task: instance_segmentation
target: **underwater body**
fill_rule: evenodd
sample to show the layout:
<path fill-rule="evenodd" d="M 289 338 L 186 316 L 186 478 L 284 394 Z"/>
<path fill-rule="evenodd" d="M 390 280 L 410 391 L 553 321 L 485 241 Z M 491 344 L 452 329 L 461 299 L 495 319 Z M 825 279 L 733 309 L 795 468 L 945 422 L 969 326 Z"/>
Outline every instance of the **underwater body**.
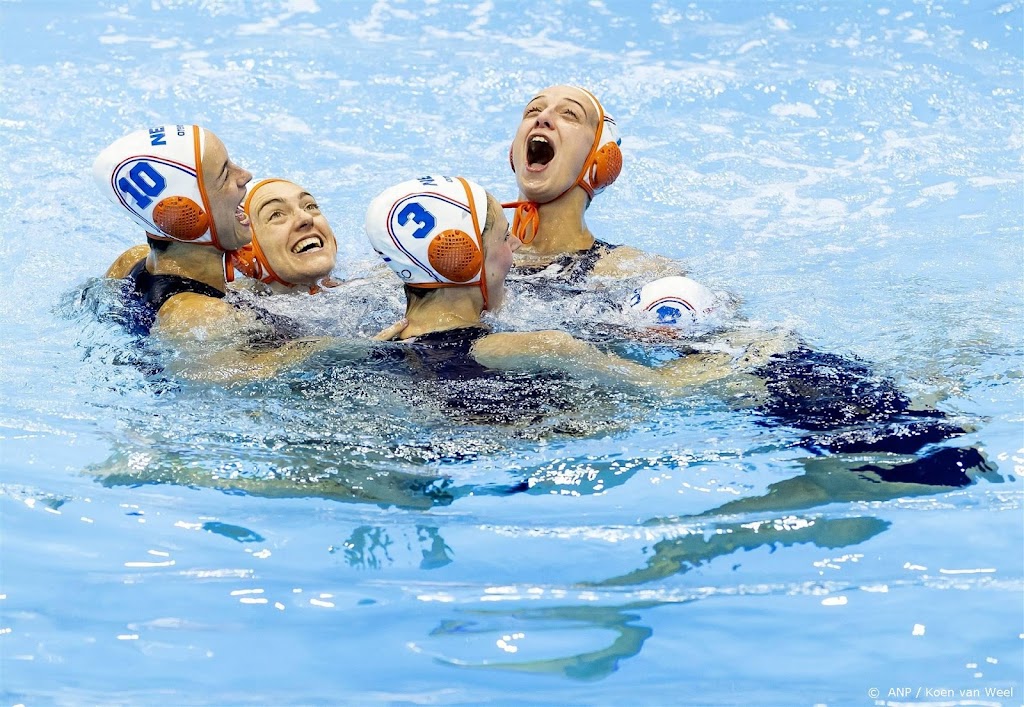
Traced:
<path fill-rule="evenodd" d="M 693 2 L 270 2 L 150 2 L 0 3 L 0 142 L 6 168 L 0 174 L 0 694 L 8 704 L 122 703 L 869 704 L 932 698 L 1019 704 L 1024 664 L 1022 462 L 1022 6 L 1021 2 L 771 3 Z M 285 176 L 314 190 L 339 239 L 339 277 L 359 280 L 336 291 L 267 303 L 320 333 L 351 339 L 369 336 L 402 315 L 398 280 L 377 274 L 363 231 L 364 208 L 385 185 L 425 173 L 465 174 L 505 200 L 516 196 L 507 150 L 523 107 L 538 89 L 564 81 L 593 89 L 622 128 L 623 174 L 589 208 L 586 221 L 599 238 L 675 258 L 696 279 L 735 302 L 731 324 L 791 332 L 816 351 L 863 361 L 919 403 L 940 410 L 970 431 L 931 450 L 977 452 L 954 485 L 885 480 L 885 469 L 908 459 L 876 452 L 841 456 L 806 444 L 807 430 L 769 422 L 721 385 L 670 395 L 580 380 L 511 375 L 469 382 L 413 379 L 404 370 L 325 353 L 268 381 L 205 385 L 153 370 L 154 352 L 103 319 L 96 277 L 143 234 L 97 192 L 88 168 L 100 149 L 129 130 L 190 121 L 211 128 L 255 177 Z M 646 278 L 598 284 L 604 292 L 544 299 L 514 285 L 493 326 L 519 331 L 619 322 L 605 300 L 624 301 Z M 659 350 L 621 348 L 641 359 Z"/>

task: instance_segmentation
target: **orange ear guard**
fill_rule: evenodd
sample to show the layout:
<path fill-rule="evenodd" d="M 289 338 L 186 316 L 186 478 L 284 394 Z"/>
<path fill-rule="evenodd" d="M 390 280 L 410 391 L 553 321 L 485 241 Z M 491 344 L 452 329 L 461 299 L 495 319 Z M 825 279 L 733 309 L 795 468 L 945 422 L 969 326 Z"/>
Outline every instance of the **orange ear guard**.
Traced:
<path fill-rule="evenodd" d="M 179 124 L 172 126 L 158 126 L 135 131 L 117 140 L 102 151 L 93 163 L 93 175 L 104 194 L 116 205 L 122 208 L 155 240 L 209 246 L 222 250 L 204 181 L 202 160 L 209 134 L 199 126 Z"/>
<path fill-rule="evenodd" d="M 428 248 L 428 261 L 444 278 L 457 282 L 467 282 L 477 275 L 483 264 L 483 255 L 481 250 L 470 236 L 466 232 L 456 229 L 452 229 L 441 232 L 433 239 Z"/>
<path fill-rule="evenodd" d="M 370 244 L 394 273 L 408 286 L 424 289 L 479 286 L 482 298 L 482 309 L 489 309 L 484 235 L 482 226 L 486 225 L 487 205 L 490 199 L 483 187 L 461 177 L 439 176 L 424 176 L 394 185 L 374 198 L 367 210 L 365 228 Z"/>
<path fill-rule="evenodd" d="M 235 251 L 225 252 L 225 276 L 226 282 L 233 282 L 236 271 L 245 277 L 267 283 L 277 282 L 290 287 L 294 287 L 298 285 L 283 280 L 274 272 L 259 246 L 254 233 L 252 242 Z M 313 285 L 309 287 L 309 294 L 315 294 L 320 291 L 320 286 Z"/>
<path fill-rule="evenodd" d="M 446 230 L 435 236 L 428 247 L 428 263 L 443 277 L 456 283 L 468 282 L 479 274 L 480 278 L 479 283 L 483 299 L 483 309 L 487 311 L 489 304 L 483 250 L 483 233 L 477 217 L 475 200 L 468 182 L 463 177 L 456 177 L 464 188 L 476 238 L 475 241 L 467 232 L 457 229 Z M 438 284 L 427 287 L 438 287 L 455 286 L 451 284 Z"/>
<path fill-rule="evenodd" d="M 259 279 L 266 283 L 276 282 L 288 286 L 294 286 L 294 284 L 285 281 L 279 277 L 270 265 L 260 246 L 254 230 L 254 226 L 251 226 L 252 234 L 251 246 L 253 259 L 255 263 L 261 270 Z"/>
<path fill-rule="evenodd" d="M 235 270 L 250 279 L 260 279 L 261 273 L 261 266 L 256 260 L 255 254 L 250 244 L 228 254 L 230 261 L 226 273 L 228 282 L 233 282 Z"/>
<path fill-rule="evenodd" d="M 173 238 L 182 241 L 192 241 L 203 236 L 210 226 L 210 220 L 208 216 L 196 202 L 186 196 L 170 196 L 157 203 L 153 209 L 153 221 L 159 228 Z"/>
<path fill-rule="evenodd" d="M 457 229 L 448 229 L 434 236 L 427 248 L 427 261 L 437 274 L 453 282 L 417 284 L 417 287 L 430 288 L 453 287 L 470 281 L 478 275 L 480 276 L 479 284 L 483 299 L 483 309 L 487 310 L 489 305 L 483 249 L 483 232 L 477 216 L 476 203 L 468 182 L 463 177 L 456 177 L 464 189 L 476 239 L 463 230 Z"/>
<path fill-rule="evenodd" d="M 592 198 L 596 193 L 611 185 L 618 177 L 622 169 L 623 159 L 620 147 L 615 143 L 606 143 L 591 157 L 589 169 L 585 171 L 586 179 L 581 178 L 580 184 Z"/>

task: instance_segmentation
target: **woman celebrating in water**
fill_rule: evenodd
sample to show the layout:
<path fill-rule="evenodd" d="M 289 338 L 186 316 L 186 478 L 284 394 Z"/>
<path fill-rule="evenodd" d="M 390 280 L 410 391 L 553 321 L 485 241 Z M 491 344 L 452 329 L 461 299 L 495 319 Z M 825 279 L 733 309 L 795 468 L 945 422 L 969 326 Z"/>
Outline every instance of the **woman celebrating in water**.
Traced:
<path fill-rule="evenodd" d="M 141 305 L 139 325 L 147 333 L 153 324 L 175 338 L 190 338 L 195 331 L 232 330 L 244 324 L 235 309 L 223 301 L 226 287 L 223 264 L 225 255 L 248 244 L 252 236 L 241 206 L 251 174 L 231 161 L 223 143 L 213 133 L 195 125 L 170 125 L 135 131 L 110 144 L 94 161 L 93 173 L 101 192 L 144 228 L 150 247 L 148 257 L 133 264 L 128 273 L 121 274 L 131 280 Z"/>
<path fill-rule="evenodd" d="M 123 277 L 122 305 L 112 317 L 135 335 L 155 335 L 178 351 L 167 366 L 185 378 L 228 381 L 270 376 L 322 349 L 347 350 L 350 341 L 308 337 L 302 324 L 227 296 L 227 262 L 252 239 L 250 218 L 243 207 L 251 174 L 233 163 L 219 138 L 199 126 L 179 125 L 137 131 L 116 141 L 99 155 L 94 164 L 94 175 L 102 192 L 146 230 L 149 254 L 124 254 L 110 270 L 123 269 L 136 256 L 126 272 L 110 272 Z M 331 270 L 336 247 L 333 235 L 311 196 L 296 185 L 278 180 L 263 183 L 249 193 L 248 204 L 260 226 L 270 258 L 264 265 L 266 282 L 288 289 L 312 288 Z"/>
<path fill-rule="evenodd" d="M 652 278 L 684 274 L 679 265 L 663 257 L 644 253 L 632 247 L 615 245 L 596 239 L 585 222 L 585 213 L 593 198 L 614 182 L 623 166 L 617 125 L 593 94 L 578 87 L 559 85 L 544 89 L 527 103 L 510 149 L 510 160 L 518 185 L 520 200 L 506 205 L 517 209 L 512 229 L 525 245 L 517 254 L 513 277 L 536 276 L 555 279 L 565 284 L 580 285 L 590 274 L 617 277 L 646 273 Z"/>
<path fill-rule="evenodd" d="M 274 178 L 259 181 L 250 188 L 244 204 L 252 229 L 252 243 L 235 254 L 232 260 L 235 269 L 248 277 L 261 282 L 273 293 L 316 292 L 322 287 L 338 284 L 329 277 L 335 266 L 337 247 L 335 236 L 317 201 L 307 189 L 287 180 Z"/>
<path fill-rule="evenodd" d="M 786 336 L 763 338 L 742 350 L 694 352 L 660 367 L 644 366 L 603 351 L 562 331 L 492 333 L 481 317 L 484 310 L 500 308 L 505 296 L 505 281 L 521 243 L 513 236 L 498 202 L 481 187 L 463 178 L 425 177 L 388 188 L 371 203 L 366 218 L 366 231 L 373 248 L 404 282 L 407 301 L 406 319 L 393 329 L 393 338 L 410 343 L 420 365 L 435 377 L 459 379 L 483 377 L 494 369 L 562 372 L 578 377 L 670 390 L 726 378 L 745 385 L 748 397 L 768 422 L 802 428 L 813 433 L 803 444 L 816 450 L 907 454 L 965 431 L 936 410 L 915 410 L 891 380 L 875 376 L 865 364 L 838 356 L 812 351 Z"/>

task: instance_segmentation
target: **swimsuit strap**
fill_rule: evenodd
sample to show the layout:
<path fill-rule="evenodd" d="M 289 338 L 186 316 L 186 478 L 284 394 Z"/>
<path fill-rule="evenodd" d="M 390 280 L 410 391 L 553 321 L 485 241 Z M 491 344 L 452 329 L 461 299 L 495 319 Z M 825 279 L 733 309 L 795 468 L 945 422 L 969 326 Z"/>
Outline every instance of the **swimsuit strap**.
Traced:
<path fill-rule="evenodd" d="M 187 293 L 193 293 L 215 298 L 223 298 L 225 293 L 209 285 L 193 279 L 172 275 L 152 275 L 145 267 L 145 260 L 140 260 L 132 269 L 127 277 L 134 282 L 136 293 L 157 312 L 167 300 L 178 294 Z"/>
<path fill-rule="evenodd" d="M 148 334 L 162 305 L 173 296 L 184 293 L 193 293 L 225 300 L 235 308 L 243 308 L 251 312 L 257 321 L 269 327 L 270 331 L 256 331 L 244 339 L 247 346 L 256 350 L 274 348 L 286 342 L 310 335 L 298 321 L 286 316 L 274 313 L 260 306 L 240 302 L 236 294 L 226 298 L 226 293 L 199 281 L 174 275 L 153 275 L 146 270 L 144 258 L 136 264 L 125 279 L 127 299 L 134 299 L 136 303 L 131 309 L 129 317 L 131 330 L 143 334 Z"/>
<path fill-rule="evenodd" d="M 446 346 L 456 347 L 474 343 L 479 339 L 492 333 L 488 328 L 481 326 L 469 326 L 427 333 L 414 338 L 412 343 L 424 344 L 437 347 Z"/>
<path fill-rule="evenodd" d="M 586 277 L 590 275 L 600 258 L 620 246 L 595 239 L 595 242 L 591 248 L 581 254 L 577 262 L 578 264 L 573 275 L 574 282 L 579 282 Z"/>

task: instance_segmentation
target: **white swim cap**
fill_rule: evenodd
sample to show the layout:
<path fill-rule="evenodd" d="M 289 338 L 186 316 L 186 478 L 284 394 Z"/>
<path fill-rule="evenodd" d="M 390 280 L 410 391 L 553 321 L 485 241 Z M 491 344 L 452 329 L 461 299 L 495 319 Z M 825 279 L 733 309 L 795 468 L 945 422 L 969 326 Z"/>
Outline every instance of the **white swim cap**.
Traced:
<path fill-rule="evenodd" d="M 628 303 L 632 309 L 655 313 L 658 323 L 688 327 L 699 323 L 713 313 L 718 303 L 718 298 L 711 290 L 689 278 L 680 276 L 670 276 L 653 281 L 640 288 L 635 289 Z"/>
<path fill-rule="evenodd" d="M 429 176 L 400 183 L 385 190 L 371 202 L 366 215 L 365 228 L 370 244 L 406 285 L 427 288 L 465 286 L 479 284 L 483 293 L 485 310 L 487 301 L 482 235 L 488 210 L 487 193 L 482 187 L 461 177 Z"/>
<path fill-rule="evenodd" d="M 219 244 L 203 182 L 202 163 L 206 131 L 197 125 L 173 125 L 139 130 L 120 138 L 100 153 L 93 165 L 93 174 L 101 191 L 114 203 L 122 207 L 152 238 L 211 246 L 223 250 Z"/>

